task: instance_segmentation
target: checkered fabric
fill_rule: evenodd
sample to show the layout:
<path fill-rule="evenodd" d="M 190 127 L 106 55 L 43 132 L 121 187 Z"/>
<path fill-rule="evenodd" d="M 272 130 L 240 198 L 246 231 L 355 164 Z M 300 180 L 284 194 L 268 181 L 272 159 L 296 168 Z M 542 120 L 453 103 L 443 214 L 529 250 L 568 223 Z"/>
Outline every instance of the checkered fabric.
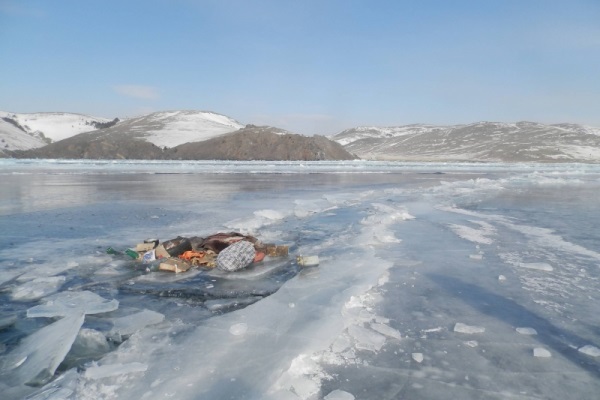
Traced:
<path fill-rule="evenodd" d="M 230 272 L 242 269 L 252 263 L 255 256 L 255 249 L 253 244 L 244 240 L 242 240 L 227 247 L 219 253 L 216 262 L 218 270 L 219 269 Z"/>

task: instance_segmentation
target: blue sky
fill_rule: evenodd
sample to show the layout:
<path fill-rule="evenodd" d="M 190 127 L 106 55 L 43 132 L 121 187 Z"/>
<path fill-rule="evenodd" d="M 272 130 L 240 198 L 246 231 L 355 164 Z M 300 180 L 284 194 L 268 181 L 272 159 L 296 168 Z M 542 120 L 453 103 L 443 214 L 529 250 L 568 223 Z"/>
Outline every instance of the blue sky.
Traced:
<path fill-rule="evenodd" d="M 600 126 L 600 1 L 596 0 L 259 0 L 26 0 L 0 0 L 0 110 L 16 112 L 67 111 L 111 118 L 134 116 L 153 111 L 181 109 L 209 110 L 232 117 L 242 123 L 267 124 L 306 134 L 331 134 L 355 126 L 370 125 L 385 126 L 418 123 L 451 124 L 490 121 L 511 122 L 525 120 L 548 123 L 569 122 Z"/>

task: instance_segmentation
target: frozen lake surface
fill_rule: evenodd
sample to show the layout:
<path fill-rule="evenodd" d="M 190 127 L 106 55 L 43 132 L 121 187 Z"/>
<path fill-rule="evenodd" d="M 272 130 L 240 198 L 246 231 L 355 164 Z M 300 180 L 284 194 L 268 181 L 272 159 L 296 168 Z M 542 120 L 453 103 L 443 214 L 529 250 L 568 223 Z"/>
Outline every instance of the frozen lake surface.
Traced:
<path fill-rule="evenodd" d="M 577 164 L 545 165 L 519 164 L 418 164 L 371 162 L 274 163 L 262 162 L 111 162 L 0 160 L 0 390 L 4 399 L 451 399 L 595 399 L 600 391 L 600 207 L 600 166 Z M 106 247 L 124 249 L 150 237 L 203 236 L 222 231 L 249 233 L 266 242 L 289 245 L 290 258 L 272 258 L 236 274 L 191 270 L 185 273 L 148 272 L 135 263 L 106 253 Z M 319 255 L 318 267 L 299 267 L 294 260 L 296 255 Z"/>

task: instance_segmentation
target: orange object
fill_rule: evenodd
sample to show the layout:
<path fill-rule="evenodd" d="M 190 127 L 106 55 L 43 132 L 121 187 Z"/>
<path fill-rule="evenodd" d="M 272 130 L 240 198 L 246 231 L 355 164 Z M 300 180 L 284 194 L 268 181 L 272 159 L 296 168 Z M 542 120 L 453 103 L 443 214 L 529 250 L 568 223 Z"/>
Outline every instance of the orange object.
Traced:
<path fill-rule="evenodd" d="M 265 257 L 265 253 L 257 251 L 253 260 L 254 264 L 255 263 L 262 261 Z"/>
<path fill-rule="evenodd" d="M 186 251 L 180 255 L 179 258 L 185 260 L 190 260 L 193 258 L 203 258 L 206 254 L 206 252 Z"/>

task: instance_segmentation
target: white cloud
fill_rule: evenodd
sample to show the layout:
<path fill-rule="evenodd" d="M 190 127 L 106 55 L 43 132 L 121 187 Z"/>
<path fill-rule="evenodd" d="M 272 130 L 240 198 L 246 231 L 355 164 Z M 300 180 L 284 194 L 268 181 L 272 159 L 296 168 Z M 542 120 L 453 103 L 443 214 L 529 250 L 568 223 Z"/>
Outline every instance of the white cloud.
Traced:
<path fill-rule="evenodd" d="M 154 100 L 160 97 L 156 88 L 150 86 L 134 85 L 119 85 L 112 87 L 116 92 L 122 95 L 135 98 L 149 100 Z"/>

